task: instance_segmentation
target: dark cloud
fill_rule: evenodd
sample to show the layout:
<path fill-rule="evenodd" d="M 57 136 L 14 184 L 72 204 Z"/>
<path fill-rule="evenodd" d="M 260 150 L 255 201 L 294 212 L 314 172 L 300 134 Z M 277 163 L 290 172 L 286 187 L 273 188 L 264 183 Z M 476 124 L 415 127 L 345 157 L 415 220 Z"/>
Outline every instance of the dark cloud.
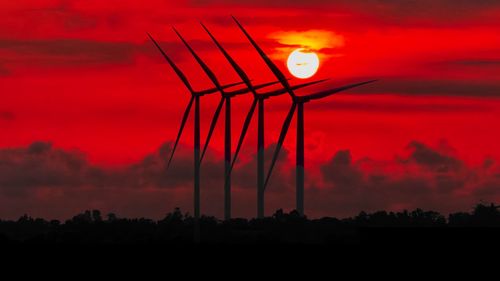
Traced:
<path fill-rule="evenodd" d="M 361 182 L 363 178 L 363 174 L 358 168 L 354 167 L 352 162 L 351 155 L 349 150 L 341 150 L 336 153 L 330 161 L 321 167 L 323 173 L 324 179 L 328 182 L 330 182 L 339 187 L 347 187 L 357 185 Z"/>
<path fill-rule="evenodd" d="M 474 195 L 478 200 L 486 202 L 487 201 L 491 199 L 489 198 L 498 198 L 499 191 L 500 187 L 500 176 L 499 178 L 497 174 L 497 178 L 490 179 L 483 183 L 477 188 L 473 191 Z"/>
<path fill-rule="evenodd" d="M 272 192 L 276 191 L 281 192 L 288 189 L 293 175 L 290 172 L 291 168 L 287 163 L 289 152 L 286 148 L 282 148 L 270 179 L 269 185 L 272 185 Z M 234 173 L 234 183 L 243 188 L 255 189 L 257 184 L 257 173 L 256 169 L 257 165 L 257 154 L 253 152 L 250 160 L 235 166 Z M 272 160 L 277 144 L 273 143 L 265 148 L 264 153 L 265 165 L 265 174 L 267 172 Z"/>
<path fill-rule="evenodd" d="M 15 119 L 15 115 L 11 112 L 7 111 L 0 111 L 0 120 L 2 120 L 11 121 Z"/>
<path fill-rule="evenodd" d="M 460 58 L 448 60 L 431 62 L 425 63 L 425 66 L 435 72 L 450 73 L 450 74 L 463 73 L 475 74 L 480 80 L 474 83 L 468 87 L 475 85 L 481 90 L 483 85 L 495 88 L 495 84 L 497 81 L 498 73 L 500 73 L 500 59 L 495 55 L 490 57 L 464 58 Z M 484 51 L 494 54 L 498 54 L 500 50 L 493 49 L 490 51 Z M 481 81 L 490 81 L 483 84 Z"/>
<path fill-rule="evenodd" d="M 447 62 L 446 63 L 456 66 L 456 65 L 469 66 L 485 67 L 494 66 L 500 66 L 500 59 L 490 59 L 484 58 L 486 59 L 468 59 L 458 60 Z"/>
<path fill-rule="evenodd" d="M 487 170 L 494 166 L 495 162 L 495 160 L 491 158 L 487 157 L 489 158 L 487 158 L 483 161 L 483 165 L 482 167 L 486 170 Z"/>
<path fill-rule="evenodd" d="M 153 153 L 147 155 L 139 162 L 125 167 L 112 169 L 91 165 L 80 151 L 70 151 L 54 148 L 50 142 L 33 142 L 30 146 L 23 148 L 6 148 L 0 150 L 0 186 L 13 189 L 23 190 L 35 187 L 80 187 L 84 186 L 113 187 L 125 186 L 135 188 L 173 188 L 184 187 L 192 183 L 193 169 L 193 158 L 189 148 L 179 146 L 171 166 L 166 168 L 173 144 L 169 142 L 162 145 Z M 202 167 L 202 176 L 207 186 L 214 186 L 221 185 L 223 181 L 223 161 L 210 156 L 205 158 Z"/>
<path fill-rule="evenodd" d="M 393 103 L 387 102 L 385 103 L 369 101 L 347 101 L 334 99 L 332 100 L 326 100 L 320 103 L 319 102 L 307 104 L 307 108 L 310 110 L 319 111 L 356 111 L 380 113 L 394 113 L 396 114 L 403 113 L 458 113 L 456 112 L 465 113 L 484 112 L 493 110 L 485 105 L 469 104 L 456 104 L 442 103 L 438 102 L 425 104 L 399 103 Z M 284 110 L 281 107 L 277 107 L 273 110 Z"/>
<path fill-rule="evenodd" d="M 461 79 L 451 80 L 443 80 L 401 77 L 395 76 L 389 76 L 385 77 L 360 77 L 332 82 L 326 82 L 312 86 L 305 90 L 301 90 L 301 94 L 306 94 L 367 80 L 378 79 L 375 83 L 356 88 L 340 93 L 341 95 L 372 94 L 381 94 L 407 96 L 432 96 L 455 97 L 482 97 L 496 98 L 500 97 L 500 82 L 488 79 L 482 80 L 467 80 Z M 311 103 L 306 106 L 320 110 L 334 108 L 352 110 L 382 111 L 399 112 L 407 110 L 413 112 L 424 111 L 429 112 L 452 112 L 456 110 L 460 112 L 477 111 L 483 111 L 488 109 L 483 106 L 479 106 L 476 104 L 446 104 L 440 101 L 436 104 L 431 100 L 426 104 L 394 104 L 390 102 L 383 104 L 368 103 L 360 101 L 347 101 L 327 100 L 323 103 Z"/>
<path fill-rule="evenodd" d="M 138 215 L 159 216 L 178 205 L 188 210 L 192 207 L 192 153 L 189 148 L 180 146 L 171 167 L 167 170 L 167 161 L 173 143 L 165 143 L 158 149 L 135 164 L 119 168 L 109 168 L 90 164 L 81 152 L 56 148 L 47 142 L 36 142 L 27 147 L 0 149 L 0 209 L 3 214 L 19 215 L 28 211 L 44 214 L 70 214 L 81 211 L 77 208 L 99 208 L 133 216 Z M 362 210 L 367 211 L 412 209 L 417 207 L 445 212 L 464 210 L 481 200 L 500 201 L 500 173 L 497 164 L 491 159 L 486 159 L 484 165 L 470 167 L 453 155 L 453 150 L 442 143 L 434 147 L 413 140 L 408 146 L 406 154 L 387 162 L 365 158 L 354 160 L 349 150 L 340 150 L 328 161 L 319 167 L 319 177 L 308 171 L 306 194 L 306 210 L 312 216 L 345 216 L 355 214 Z M 294 165 L 288 161 L 288 152 L 284 150 L 266 195 L 266 209 L 270 212 L 279 208 L 292 209 L 294 200 Z M 210 152 L 202 166 L 202 193 L 204 213 L 222 215 L 223 197 L 223 161 Z M 255 155 L 237 166 L 233 178 L 234 212 L 240 216 L 252 216 L 255 211 L 256 182 L 255 175 Z M 268 161 L 276 145 L 266 147 L 266 157 Z"/>
<path fill-rule="evenodd" d="M 364 15 L 364 20 L 371 18 L 376 18 L 378 23 L 403 24 L 419 24 L 420 26 L 432 24 L 446 25 L 451 24 L 455 25 L 460 22 L 467 24 L 475 24 L 469 19 L 481 19 L 480 23 L 489 20 L 496 20 L 492 17 L 486 17 L 489 11 L 496 9 L 500 9 L 500 3 L 495 0 L 429 0 L 411 1 L 389 0 L 370 0 L 360 1 L 338 0 L 314 0 L 310 1 L 296 0 L 279 0 L 275 1 L 257 0 L 236 1 L 220 0 L 192 0 L 191 3 L 204 7 L 210 5 L 220 5 L 232 7 L 246 7 L 250 6 L 254 7 L 282 9 L 291 8 L 295 8 L 307 12 L 314 10 L 318 13 L 341 14 L 347 12 L 354 12 L 360 15 Z"/>
<path fill-rule="evenodd" d="M 500 7 L 500 4 L 495 0 L 429 0 L 411 1 L 389 0 L 366 0 L 359 4 L 348 0 L 278 0 L 270 2 L 265 0 L 242 0 L 234 4 L 237 5 L 244 5 L 252 3 L 257 6 L 261 5 L 281 7 L 292 6 L 325 5 L 338 6 L 339 4 L 350 5 L 354 7 L 359 7 L 365 4 L 369 6 L 387 7 L 391 7 L 395 10 L 406 11 L 410 12 L 415 9 L 429 9 L 439 7 L 454 7 L 458 9 L 472 9 L 472 10 L 496 7 Z M 214 5 L 220 3 L 228 4 L 234 1 L 222 0 L 191 0 L 190 3 L 201 5 Z"/>
<path fill-rule="evenodd" d="M 104 42 L 88 40 L 70 39 L 23 40 L 4 39 L 0 39 L 0 49 L 10 54 L 9 57 L 9 62 L 16 63 L 35 64 L 39 64 L 51 66 L 86 65 L 117 64 L 128 64 L 133 62 L 135 53 L 139 50 L 140 47 L 131 43 L 119 42 Z"/>
<path fill-rule="evenodd" d="M 88 181 L 89 172 L 91 168 L 87 163 L 83 155 L 77 152 L 69 152 L 58 149 L 54 149 L 50 143 L 44 142 L 35 142 L 26 148 L 0 149 L 0 186 L 9 191 L 14 193 L 23 192 L 30 188 L 60 186 L 79 186 Z"/>
<path fill-rule="evenodd" d="M 472 25 L 471 19 L 481 19 L 483 22 L 488 20 L 486 16 L 489 11 L 500 8 L 500 2 L 493 0 L 430 0 L 410 1 L 388 0 L 383 1 L 379 0 L 371 0 L 360 2 L 356 2 L 344 0 L 333 1 L 343 6 L 358 12 L 369 11 L 368 14 L 375 15 L 384 21 L 393 23 L 408 24 L 417 23 L 421 25 L 431 25 L 435 24 L 444 25 L 456 25 L 460 23 Z"/>
<path fill-rule="evenodd" d="M 445 96 L 458 96 L 481 97 L 500 97 L 500 83 L 487 81 L 481 82 L 457 80 L 438 80 L 410 79 L 395 77 L 385 77 L 368 87 L 362 87 L 352 92 L 359 93 L 382 93 L 410 95 Z"/>
<path fill-rule="evenodd" d="M 463 164 L 461 161 L 454 157 L 433 149 L 422 143 L 417 141 L 412 141 L 409 145 L 409 147 L 412 151 L 410 157 L 402 161 L 412 161 L 422 166 L 433 170 L 437 172 L 446 172 L 451 170 L 456 171 L 462 168 Z"/>
<path fill-rule="evenodd" d="M 352 161 L 350 151 L 343 150 L 336 153 L 331 161 L 321 166 L 321 170 L 325 186 L 308 192 L 307 201 L 312 202 L 310 208 L 328 209 L 338 216 L 346 216 L 355 214 L 361 210 L 375 211 L 380 210 L 390 210 L 408 208 L 416 206 L 427 208 L 435 208 L 431 179 L 413 173 L 405 175 L 399 175 L 395 172 L 385 170 L 375 171 L 365 171 L 363 167 L 367 160 Z M 379 168 L 389 164 L 370 160 L 371 164 Z"/>
<path fill-rule="evenodd" d="M 160 63 L 164 63 L 164 59 L 153 44 L 144 33 L 144 41 L 139 44 L 128 42 L 110 42 L 89 40 L 71 39 L 24 40 L 10 39 L 0 39 L 0 51 L 6 52 L 8 59 L 6 59 L 9 63 L 17 65 L 34 65 L 44 67 L 71 67 L 113 65 L 133 64 L 135 60 L 135 56 L 139 54 L 145 55 L 152 59 Z M 191 57 L 185 46 L 175 38 L 171 37 L 171 41 L 163 41 L 158 38 L 156 38 L 167 54 L 177 63 Z M 189 43 L 195 50 L 201 54 L 208 51 L 218 51 L 208 37 L 207 40 L 190 40 Z M 241 42 L 239 43 L 226 43 L 224 46 L 231 49 L 249 47 Z M 7 75 L 11 72 L 0 63 L 0 75 Z"/>
<path fill-rule="evenodd" d="M 408 156 L 399 156 L 392 162 L 377 161 L 369 159 L 363 159 L 353 162 L 349 150 L 338 151 L 331 160 L 320 167 L 325 184 L 323 189 L 311 191 L 312 201 L 321 201 L 323 197 L 331 197 L 331 209 L 340 214 L 348 215 L 353 214 L 360 210 L 373 210 L 411 208 L 423 207 L 446 212 L 456 211 L 471 206 L 479 200 L 496 201 L 500 199 L 500 180 L 487 171 L 492 168 L 493 164 L 489 164 L 488 170 L 483 167 L 475 168 L 466 166 L 463 162 L 452 155 L 447 148 L 432 148 L 425 144 L 413 140 L 408 146 L 409 152 Z"/>
<path fill-rule="evenodd" d="M 9 76 L 11 73 L 11 71 L 4 65 L 0 63 L 0 76 Z"/>
<path fill-rule="evenodd" d="M 70 151 L 54 148 L 50 142 L 40 142 L 33 142 L 30 146 L 23 148 L 7 148 L 0 150 L 0 186 L 14 193 L 21 193 L 34 188 L 43 187 L 58 188 L 56 187 L 75 188 L 86 186 L 99 187 L 122 186 L 136 187 L 152 183 L 162 186 L 162 179 L 156 172 L 155 168 L 147 161 L 155 156 L 147 156 L 142 162 L 131 167 L 120 169 L 107 169 L 92 165 L 87 161 L 84 155 L 78 151 Z M 149 178 L 147 182 L 142 181 L 145 178 Z M 140 167 L 143 169 L 136 169 Z"/>
<path fill-rule="evenodd" d="M 98 18 L 94 15 L 80 11 L 74 8 L 72 1 L 68 0 L 62 0 L 51 3 L 52 5 L 41 7 L 23 9 L 18 13 L 21 15 L 30 18 L 50 20 L 57 23 L 67 31 L 73 32 L 80 31 L 87 29 L 94 28 L 98 25 Z"/>
<path fill-rule="evenodd" d="M 184 44 L 173 34 L 168 38 L 161 38 L 155 34 L 151 34 L 160 45 L 165 52 L 170 56 L 175 63 L 181 62 L 187 59 L 191 60 L 192 56 Z M 189 44 L 202 59 L 206 59 L 207 53 L 212 57 L 214 53 L 217 54 L 221 53 L 207 35 L 206 40 L 195 39 L 191 40 L 187 39 Z M 160 63 L 164 63 L 164 59 L 161 54 L 150 40 L 148 38 L 144 44 L 140 46 L 141 53 Z M 239 42 L 221 42 L 225 49 L 233 51 L 236 49 L 238 50 L 245 49 L 250 50 L 249 45 L 244 41 Z M 218 36 L 216 32 L 214 36 Z M 222 54 L 220 54 L 220 55 L 222 59 Z"/>
<path fill-rule="evenodd" d="M 192 184 L 193 178 L 193 156 L 191 150 L 182 146 L 178 147 L 173 159 L 171 166 L 167 169 L 168 160 L 170 156 L 173 143 L 169 142 L 162 145 L 156 152 L 146 156 L 142 161 L 129 167 L 126 172 L 136 179 L 135 185 L 140 187 L 149 186 L 163 188 L 169 188 L 184 187 Z M 209 156 L 204 159 L 202 164 L 201 175 L 206 186 L 214 186 L 221 185 L 223 181 L 223 161 Z"/>
<path fill-rule="evenodd" d="M 155 151 L 136 163 L 125 167 L 111 168 L 93 165 L 89 163 L 81 152 L 55 148 L 50 142 L 35 142 L 27 147 L 0 149 L 0 204 L 0 212 L 14 217 L 28 211 L 40 214 L 47 214 L 57 218 L 80 211 L 78 208 L 87 208 L 91 206 L 105 210 L 116 211 L 133 216 L 140 214 L 148 216 L 157 216 L 179 205 L 188 211 L 192 206 L 193 155 L 191 149 L 180 145 L 168 170 L 167 163 L 173 145 L 170 141 L 162 145 Z M 204 213 L 222 215 L 223 189 L 223 160 L 214 156 L 213 152 L 209 151 L 202 165 L 202 202 Z M 234 177 L 234 189 L 239 190 L 238 184 L 243 184 L 243 191 L 234 195 L 235 199 L 244 194 L 248 197 L 256 193 L 248 187 L 255 186 L 253 178 L 254 168 L 243 171 L 238 167 Z M 281 161 L 273 179 L 278 181 L 282 178 L 280 174 Z M 275 150 L 273 146 L 266 149 L 268 153 Z M 273 187 L 273 191 L 283 193 L 279 188 Z M 243 166 L 251 165 L 246 161 Z M 246 210 L 253 207 L 247 205 Z M 287 155 L 286 150 L 283 156 Z"/>

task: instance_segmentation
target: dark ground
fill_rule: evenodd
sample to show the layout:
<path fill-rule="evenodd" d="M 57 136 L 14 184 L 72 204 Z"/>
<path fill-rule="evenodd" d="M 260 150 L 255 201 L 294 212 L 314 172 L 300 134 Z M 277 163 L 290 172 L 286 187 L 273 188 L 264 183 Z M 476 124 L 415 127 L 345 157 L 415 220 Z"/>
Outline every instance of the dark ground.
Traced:
<path fill-rule="evenodd" d="M 358 216 L 346 219 L 324 218 L 311 220 L 298 216 L 296 212 L 286 213 L 279 210 L 271 217 L 258 220 L 234 219 L 229 222 L 223 222 L 211 217 L 201 217 L 201 246 L 193 245 L 193 218 L 183 214 L 178 208 L 159 221 L 142 218 L 138 219 L 120 218 L 113 214 L 108 214 L 104 219 L 98 210 L 86 211 L 64 222 L 52 221 L 24 216 L 15 221 L 0 221 L 0 246 L 41 246 L 45 245 L 110 246 L 118 245 L 125 246 L 157 247 L 171 249 L 177 248 L 246 245 L 273 247 L 287 247 L 291 245 L 302 247 L 377 247 L 383 248 L 387 246 L 405 247 L 470 245 L 471 246 L 487 246 L 500 245 L 500 209 L 496 206 L 479 204 L 469 213 L 454 213 L 446 217 L 436 212 L 419 210 L 393 213 L 382 211 L 369 214 L 361 212 Z"/>

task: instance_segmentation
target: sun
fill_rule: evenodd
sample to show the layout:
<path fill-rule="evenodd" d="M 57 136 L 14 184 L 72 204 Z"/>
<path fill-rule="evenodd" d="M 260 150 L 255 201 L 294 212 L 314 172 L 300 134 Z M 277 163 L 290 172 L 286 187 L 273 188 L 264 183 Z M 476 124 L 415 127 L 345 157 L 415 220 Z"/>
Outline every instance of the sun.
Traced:
<path fill-rule="evenodd" d="M 290 53 L 287 60 L 287 66 L 290 73 L 294 76 L 301 79 L 306 79 L 312 77 L 317 71 L 319 67 L 319 58 L 317 54 L 313 52 L 306 51 L 302 49 L 297 49 Z"/>

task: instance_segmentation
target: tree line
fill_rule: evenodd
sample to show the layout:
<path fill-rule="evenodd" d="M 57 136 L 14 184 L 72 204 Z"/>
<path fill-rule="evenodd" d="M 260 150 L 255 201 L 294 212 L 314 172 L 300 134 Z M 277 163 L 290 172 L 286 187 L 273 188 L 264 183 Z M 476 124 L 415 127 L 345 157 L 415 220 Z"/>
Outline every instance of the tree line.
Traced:
<path fill-rule="evenodd" d="M 500 229 L 500 210 L 498 205 L 481 203 L 476 205 L 471 212 L 462 212 L 452 213 L 446 216 L 434 211 L 425 211 L 421 209 L 397 212 L 378 211 L 372 213 L 360 212 L 357 216 L 341 219 L 326 217 L 318 219 L 309 219 L 296 211 L 286 212 L 278 210 L 272 216 L 259 219 L 249 219 L 239 218 L 223 221 L 211 216 L 202 216 L 200 220 L 202 242 L 219 244 L 236 243 L 319 243 L 358 244 L 367 241 L 373 242 L 373 237 L 394 237 L 395 230 L 407 229 L 416 239 L 422 234 L 422 229 L 434 231 L 454 231 L 462 229 Z M 57 243 L 80 244 L 153 244 L 180 245 L 192 243 L 194 219 L 190 214 L 182 212 L 178 207 L 159 221 L 146 218 L 122 218 L 113 213 L 102 215 L 99 210 L 87 210 L 63 222 L 56 220 L 47 220 L 24 215 L 17 220 L 0 220 L 0 244 L 47 244 Z"/>

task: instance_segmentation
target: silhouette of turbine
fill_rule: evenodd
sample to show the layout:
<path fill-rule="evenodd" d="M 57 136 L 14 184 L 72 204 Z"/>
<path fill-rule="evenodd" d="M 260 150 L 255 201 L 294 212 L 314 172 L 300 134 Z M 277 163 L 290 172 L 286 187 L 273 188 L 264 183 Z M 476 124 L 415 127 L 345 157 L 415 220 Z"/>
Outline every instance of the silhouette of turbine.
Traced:
<path fill-rule="evenodd" d="M 252 118 L 257 104 L 259 105 L 258 110 L 258 122 L 257 171 L 257 218 L 264 218 L 264 100 L 274 96 L 276 96 L 287 93 L 287 89 L 284 88 L 277 90 L 264 93 L 257 93 L 258 86 L 254 86 L 248 76 L 243 70 L 221 45 L 203 23 L 201 23 L 202 26 L 231 65 L 246 85 L 253 95 L 254 99 L 249 111 L 245 119 L 239 139 L 237 148 L 235 152 L 234 157 L 226 177 L 230 177 L 233 168 Z M 292 89 L 297 89 L 322 82 L 328 79 L 321 80 L 292 86 Z"/>
<path fill-rule="evenodd" d="M 217 122 L 219 116 L 223 106 L 225 105 L 225 141 L 224 145 L 225 155 L 224 204 L 224 216 L 225 220 L 231 220 L 231 180 L 229 174 L 231 155 L 231 98 L 232 98 L 238 95 L 245 94 L 255 89 L 247 88 L 231 92 L 225 91 L 223 86 L 222 86 L 213 72 L 203 61 L 177 30 L 173 27 L 174 32 L 176 33 L 206 74 L 221 94 L 221 99 L 217 107 L 212 120 L 200 161 L 201 162 L 204 156 Z M 254 86 L 258 89 L 279 83 L 279 81 L 275 81 Z"/>
<path fill-rule="evenodd" d="M 216 88 L 199 91 L 195 91 L 184 74 L 164 51 L 155 39 L 148 33 L 147 34 L 177 75 L 181 80 L 192 95 L 183 115 L 180 127 L 167 165 L 167 169 L 169 168 L 178 144 L 193 104 L 195 104 L 194 129 L 194 163 L 195 167 L 194 178 L 194 238 L 195 242 L 200 242 L 200 236 L 199 219 L 200 217 L 200 179 L 199 174 L 200 166 L 200 111 L 199 107 L 200 97 L 209 94 L 216 93 L 221 88 L 228 88 L 234 86 L 244 84 L 240 82 L 226 85 Z"/>
<path fill-rule="evenodd" d="M 257 44 L 234 16 L 233 17 L 235 22 L 262 58 L 266 64 L 288 92 L 292 100 L 292 105 L 283 124 L 275 151 L 273 157 L 270 168 L 264 183 L 264 189 L 266 188 L 278 157 L 294 114 L 297 112 L 296 169 L 296 209 L 302 217 L 304 214 L 304 114 L 303 112 L 304 104 L 312 100 L 321 99 L 342 91 L 377 81 L 371 80 L 363 82 L 326 90 L 303 96 L 297 96 L 288 82 L 284 75 Z"/>

